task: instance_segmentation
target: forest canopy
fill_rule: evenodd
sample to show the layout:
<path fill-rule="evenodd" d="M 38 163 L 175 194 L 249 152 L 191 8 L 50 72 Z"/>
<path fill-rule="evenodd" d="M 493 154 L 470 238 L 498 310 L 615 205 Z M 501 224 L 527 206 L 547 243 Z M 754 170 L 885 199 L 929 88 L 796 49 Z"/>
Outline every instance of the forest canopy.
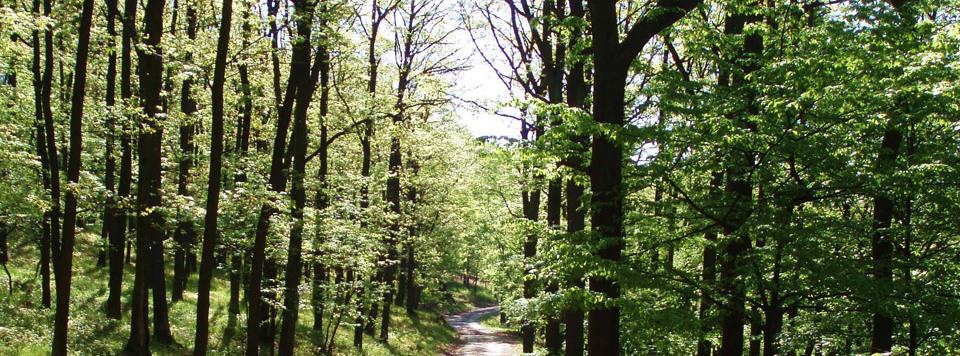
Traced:
<path fill-rule="evenodd" d="M 960 354 L 960 14 L 960 3 L 949 0 L 826 1 L 574 0 L 122 0 L 0 0 L 0 319 L 0 354 L 458 354 L 456 332 L 442 317 L 489 304 L 499 304 L 501 329 L 521 340 L 517 352 L 555 355 L 682 354 L 687 355 Z"/>

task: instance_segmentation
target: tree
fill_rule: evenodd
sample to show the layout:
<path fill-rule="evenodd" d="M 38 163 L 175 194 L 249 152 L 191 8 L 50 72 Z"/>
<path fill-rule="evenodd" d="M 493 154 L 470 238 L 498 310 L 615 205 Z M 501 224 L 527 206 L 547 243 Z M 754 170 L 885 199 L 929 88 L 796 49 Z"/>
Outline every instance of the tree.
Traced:
<path fill-rule="evenodd" d="M 132 354 L 149 354 L 149 334 L 147 310 L 147 286 L 153 286 L 155 299 L 159 296 L 160 301 L 155 301 L 154 310 L 154 319 L 167 311 L 156 307 L 165 305 L 165 293 L 157 293 L 157 285 L 162 284 L 162 216 L 157 209 L 160 205 L 161 162 L 162 115 L 159 115 L 163 65 L 160 44 L 162 34 L 164 5 L 162 1 L 151 0 L 146 4 L 144 22 L 144 49 L 138 49 L 139 64 L 140 94 L 142 102 L 143 117 L 140 123 L 138 154 L 139 158 L 137 192 L 136 269 L 131 306 L 131 334 L 125 350 Z M 166 320 L 154 320 L 154 332 L 156 339 L 161 342 L 173 342 L 169 330 L 156 330 L 158 326 L 163 326 Z"/>
<path fill-rule="evenodd" d="M 73 257 L 77 218 L 77 192 L 73 189 L 68 189 L 66 195 L 60 255 L 55 264 L 57 278 L 56 283 L 56 309 L 52 355 L 66 355 L 72 272 Z M 84 103 L 86 91 L 87 63 L 89 48 L 90 32 L 93 14 L 93 0 L 84 0 L 81 12 L 81 19 L 78 32 L 77 56 L 74 73 L 75 77 L 73 88 L 70 122 L 70 159 L 67 173 L 69 182 L 74 186 L 79 183 L 80 177 L 82 142 L 82 130 Z"/>
<path fill-rule="evenodd" d="M 296 91 L 297 95 L 294 116 L 294 124 L 290 148 L 293 152 L 292 188 L 291 193 L 295 204 L 291 213 L 295 223 L 291 229 L 285 279 L 284 307 L 280 341 L 278 347 L 278 354 L 294 354 L 294 349 L 299 307 L 299 288 L 301 274 L 303 270 L 302 249 L 304 222 L 303 212 L 306 204 L 306 192 L 304 184 L 306 161 L 306 151 L 308 143 L 307 126 L 307 113 L 315 86 L 312 74 L 309 78 L 305 78 L 297 83 Z M 297 16 L 297 37 L 294 46 L 301 47 L 293 58 L 305 73 L 310 66 L 311 39 L 315 3 L 309 0 L 295 1 L 294 15 Z"/>
<path fill-rule="evenodd" d="M 180 126 L 179 131 L 179 142 L 181 158 L 178 169 L 177 194 L 183 196 L 190 196 L 189 183 L 190 170 L 193 166 L 195 146 L 193 140 L 196 128 L 194 124 L 194 116 L 197 110 L 197 104 L 191 95 L 193 77 L 188 77 L 183 82 L 181 92 L 181 111 L 186 118 L 187 123 Z M 174 262 L 174 273 L 171 298 L 174 301 L 181 300 L 187 283 L 187 276 L 190 272 L 190 261 L 196 240 L 196 233 L 193 222 L 188 218 L 180 217 L 173 239 L 176 243 Z M 187 23 L 187 35 L 190 40 L 196 40 L 197 22 L 197 14 L 193 4 L 188 2 L 186 11 Z M 185 57 L 185 61 L 189 63 L 193 56 L 189 51 Z"/>
<path fill-rule="evenodd" d="M 209 296 L 214 264 L 214 251 L 216 247 L 218 235 L 218 217 L 220 196 L 222 169 L 223 140 L 224 136 L 223 102 L 226 65 L 232 18 L 232 0 L 224 0 L 222 6 L 222 12 L 220 24 L 213 84 L 211 91 L 212 108 L 211 153 L 208 181 L 204 236 L 199 270 L 196 333 L 193 353 L 198 356 L 207 354 L 207 350 L 209 323 L 208 319 L 209 309 Z M 186 82 L 183 87 L 189 88 Z"/>
<path fill-rule="evenodd" d="M 593 92 L 593 118 L 599 124 L 617 130 L 624 125 L 624 89 L 630 64 L 651 38 L 680 19 L 697 5 L 700 1 L 658 1 L 654 8 L 632 25 L 624 40 L 620 41 L 618 22 L 616 12 L 616 1 L 595 1 L 590 4 L 593 39 L 593 61 L 595 66 Z M 623 149 L 615 139 L 608 134 L 598 133 L 593 135 L 591 160 L 589 169 L 592 193 L 590 212 L 593 232 L 601 247 L 595 254 L 601 259 L 615 263 L 620 260 L 623 246 L 623 210 L 622 169 Z M 588 354 L 620 354 L 620 309 L 609 304 L 590 309 L 588 316 Z M 590 289 L 608 298 L 615 299 L 620 297 L 620 290 L 614 279 L 599 274 L 589 278 Z"/>

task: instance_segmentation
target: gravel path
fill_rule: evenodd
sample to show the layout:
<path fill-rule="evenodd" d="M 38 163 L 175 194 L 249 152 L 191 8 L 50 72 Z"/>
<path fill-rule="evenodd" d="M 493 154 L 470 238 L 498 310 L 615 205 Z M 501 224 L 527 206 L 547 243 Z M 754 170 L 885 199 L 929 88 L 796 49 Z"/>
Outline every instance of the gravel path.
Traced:
<path fill-rule="evenodd" d="M 461 344 L 452 350 L 451 355 L 467 355 L 472 356 L 477 355 L 494 356 L 519 354 L 518 342 L 514 336 L 480 325 L 479 320 L 491 314 L 496 315 L 501 311 L 499 306 L 475 309 L 461 314 L 446 316 L 447 323 L 458 332 Z"/>

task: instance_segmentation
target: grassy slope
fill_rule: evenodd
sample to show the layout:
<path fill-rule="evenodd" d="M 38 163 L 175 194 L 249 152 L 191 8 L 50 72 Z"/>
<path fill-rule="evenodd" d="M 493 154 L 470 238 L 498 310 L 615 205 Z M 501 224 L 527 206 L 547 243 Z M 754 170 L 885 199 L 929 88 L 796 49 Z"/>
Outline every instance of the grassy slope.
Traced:
<path fill-rule="evenodd" d="M 117 321 L 106 318 L 101 310 L 107 295 L 107 268 L 95 268 L 99 235 L 87 230 L 79 234 L 75 256 L 68 345 L 70 351 L 83 354 L 115 354 L 123 348 L 129 332 L 129 291 L 133 278 L 133 266 L 127 265 L 123 282 L 125 290 L 123 294 L 124 321 Z M 15 233 L 11 238 L 9 268 L 15 282 L 13 295 L 7 295 L 5 274 L 0 276 L 0 354 L 42 355 L 49 353 L 52 335 L 53 311 L 40 308 L 40 277 L 35 274 L 38 257 L 36 242 Z M 452 287 L 453 303 L 438 301 L 429 303 L 427 308 L 410 317 L 401 308 L 393 307 L 390 344 L 382 344 L 366 336 L 363 350 L 359 352 L 351 347 L 353 326 L 345 323 L 340 327 L 335 341 L 338 354 L 387 355 L 423 355 L 438 354 L 457 339 L 456 333 L 446 325 L 440 313 L 470 309 L 472 304 L 488 304 L 493 302 L 485 292 L 471 293 L 460 287 Z M 245 339 L 245 311 L 235 317 L 228 316 L 229 286 L 227 276 L 218 272 L 213 281 L 211 296 L 211 327 L 210 354 L 236 354 L 243 350 Z M 190 353 L 193 344 L 196 302 L 196 274 L 190 280 L 184 301 L 172 304 L 170 312 L 171 328 L 178 345 L 168 346 L 154 344 L 151 348 L 155 354 L 181 355 Z M 298 333 L 297 354 L 315 354 L 311 336 L 312 315 L 307 293 L 302 298 Z M 172 269 L 168 266 L 166 270 L 169 282 L 172 278 Z"/>

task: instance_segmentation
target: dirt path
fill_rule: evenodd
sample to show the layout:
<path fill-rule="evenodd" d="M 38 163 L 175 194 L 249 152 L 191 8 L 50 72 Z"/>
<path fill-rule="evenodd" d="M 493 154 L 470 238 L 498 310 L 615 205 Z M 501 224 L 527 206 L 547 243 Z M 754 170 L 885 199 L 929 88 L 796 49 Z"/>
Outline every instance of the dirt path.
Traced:
<path fill-rule="evenodd" d="M 458 332 L 461 343 L 448 354 L 453 355 L 479 355 L 494 356 L 519 354 L 518 343 L 514 336 L 480 325 L 479 320 L 486 316 L 499 313 L 501 307 L 495 306 L 477 309 L 464 313 L 446 317 L 447 323 Z"/>

